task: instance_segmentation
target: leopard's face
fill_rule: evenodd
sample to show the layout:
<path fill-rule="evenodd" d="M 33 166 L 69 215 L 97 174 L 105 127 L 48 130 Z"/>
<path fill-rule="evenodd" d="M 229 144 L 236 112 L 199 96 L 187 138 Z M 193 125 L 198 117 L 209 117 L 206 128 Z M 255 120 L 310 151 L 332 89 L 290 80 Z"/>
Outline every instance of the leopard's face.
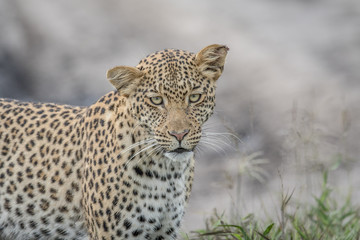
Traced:
<path fill-rule="evenodd" d="M 132 80 L 127 86 L 128 89 L 133 84 L 130 91 L 125 91 L 124 94 L 128 95 L 128 101 L 132 117 L 138 122 L 137 126 L 142 126 L 146 129 L 149 142 L 149 146 L 154 145 L 154 152 L 161 152 L 173 159 L 181 159 L 185 156 L 191 156 L 194 149 L 200 140 L 202 132 L 201 125 L 212 115 L 215 104 L 215 93 L 216 81 L 222 72 L 225 55 L 228 49 L 224 46 L 216 45 L 212 45 L 211 52 L 208 52 L 195 54 L 179 50 L 166 50 L 155 53 L 142 60 L 137 67 L 131 69 L 131 78 L 136 78 L 136 81 Z M 112 76 L 118 76 L 121 74 L 112 74 Z"/>
<path fill-rule="evenodd" d="M 192 151 L 200 140 L 201 134 L 201 126 L 212 114 L 215 103 L 215 82 L 201 75 L 197 69 L 194 62 L 195 55 L 180 51 L 167 51 L 151 55 L 146 59 L 152 59 L 151 63 L 143 64 L 148 61 L 142 61 L 139 65 L 139 69 L 145 72 L 142 80 L 134 92 L 129 98 L 131 105 L 131 111 L 134 117 L 141 123 L 147 126 L 152 136 L 165 152 L 181 152 Z M 183 56 L 181 61 L 178 56 Z"/>

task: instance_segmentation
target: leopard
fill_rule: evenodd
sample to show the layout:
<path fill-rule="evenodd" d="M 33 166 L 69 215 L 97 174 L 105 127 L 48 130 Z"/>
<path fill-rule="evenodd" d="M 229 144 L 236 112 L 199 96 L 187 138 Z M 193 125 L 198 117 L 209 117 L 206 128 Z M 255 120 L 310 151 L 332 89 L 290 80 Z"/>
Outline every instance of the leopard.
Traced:
<path fill-rule="evenodd" d="M 145 239 L 150 240 L 177 239 L 191 192 L 194 176 L 195 158 L 194 153 L 203 134 L 202 126 L 214 112 L 216 83 L 223 72 L 225 61 L 229 48 L 225 45 L 213 44 L 195 53 L 183 50 L 167 49 L 153 53 L 142 59 L 136 67 L 124 66 L 117 66 L 107 71 L 106 78 L 115 88 L 88 107 L 83 107 L 49 103 L 26 102 L 4 98 L 0 99 L 0 239 L 20 239 L 24 240 L 43 239 L 90 239 L 94 240 L 123 239 Z"/>

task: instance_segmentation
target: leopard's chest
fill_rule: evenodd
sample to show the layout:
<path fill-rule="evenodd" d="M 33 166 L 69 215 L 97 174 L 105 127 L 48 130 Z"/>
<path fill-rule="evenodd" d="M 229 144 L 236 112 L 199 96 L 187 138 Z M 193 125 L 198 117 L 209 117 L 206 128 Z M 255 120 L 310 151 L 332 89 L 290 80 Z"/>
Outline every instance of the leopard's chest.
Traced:
<path fill-rule="evenodd" d="M 186 182 L 188 178 L 184 167 L 178 168 L 170 168 L 168 169 L 159 169 L 145 170 L 141 176 L 137 175 L 131 178 L 131 184 L 134 186 L 132 199 L 129 204 L 125 207 L 124 214 L 125 219 L 124 226 L 130 226 L 127 235 L 134 237 L 143 237 L 146 239 L 161 239 L 162 236 L 166 239 L 176 238 L 176 233 L 181 223 L 184 212 L 186 201 Z"/>

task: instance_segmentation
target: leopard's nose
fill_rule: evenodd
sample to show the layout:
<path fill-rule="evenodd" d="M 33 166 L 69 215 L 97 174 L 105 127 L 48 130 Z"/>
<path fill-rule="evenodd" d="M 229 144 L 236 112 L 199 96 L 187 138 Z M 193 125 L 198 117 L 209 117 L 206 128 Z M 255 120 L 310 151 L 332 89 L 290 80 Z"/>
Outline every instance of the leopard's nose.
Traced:
<path fill-rule="evenodd" d="M 185 136 L 189 133 L 189 130 L 187 129 L 183 130 L 182 132 L 172 131 L 168 131 L 168 132 L 170 135 L 175 137 L 178 141 L 182 141 Z"/>

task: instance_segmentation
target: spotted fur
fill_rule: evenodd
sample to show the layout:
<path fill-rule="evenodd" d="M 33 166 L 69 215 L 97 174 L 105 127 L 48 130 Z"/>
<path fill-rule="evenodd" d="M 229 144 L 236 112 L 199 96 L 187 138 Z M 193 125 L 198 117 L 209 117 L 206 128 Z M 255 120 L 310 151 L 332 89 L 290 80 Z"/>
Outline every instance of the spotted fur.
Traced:
<path fill-rule="evenodd" d="M 154 53 L 139 62 L 137 67 L 119 66 L 108 70 L 107 77 L 117 90 L 107 94 L 91 106 L 82 108 L 62 105 L 26 103 L 13 100 L 0 99 L 0 238 L 13 239 L 133 239 L 176 239 L 183 215 L 185 206 L 190 194 L 193 179 L 194 165 L 193 151 L 201 137 L 201 126 L 212 114 L 215 103 L 215 84 L 222 72 L 228 48 L 221 45 L 210 45 L 196 54 L 178 50 L 166 50 Z"/>

